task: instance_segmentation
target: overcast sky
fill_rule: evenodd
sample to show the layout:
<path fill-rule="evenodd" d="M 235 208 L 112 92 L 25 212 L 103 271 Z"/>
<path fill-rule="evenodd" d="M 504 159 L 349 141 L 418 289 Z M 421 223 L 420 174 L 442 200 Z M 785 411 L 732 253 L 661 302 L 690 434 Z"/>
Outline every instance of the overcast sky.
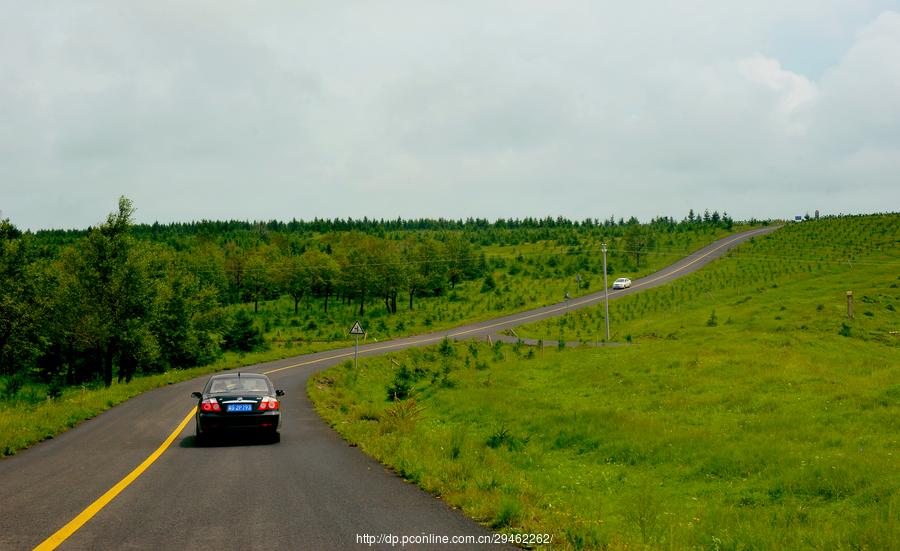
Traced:
<path fill-rule="evenodd" d="M 900 0 L 709 0 L 604 2 L 596 1 L 271 1 L 262 2 L 178 1 L 133 2 L 84 0 L 0 2 L 0 210 L 21 228 L 84 227 L 102 221 L 123 194 L 135 201 L 138 222 L 226 219 L 481 217 L 567 216 L 571 218 L 670 215 L 681 219 L 690 208 L 727 211 L 736 218 L 789 216 L 805 213 L 900 211 Z"/>

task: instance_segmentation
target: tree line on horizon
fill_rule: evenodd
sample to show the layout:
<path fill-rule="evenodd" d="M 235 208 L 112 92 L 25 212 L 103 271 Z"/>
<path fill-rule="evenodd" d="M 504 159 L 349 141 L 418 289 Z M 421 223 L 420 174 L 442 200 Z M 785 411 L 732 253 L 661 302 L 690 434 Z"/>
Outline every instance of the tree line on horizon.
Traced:
<path fill-rule="evenodd" d="M 283 223 L 211 222 L 142 225 L 133 223 L 134 205 L 125 197 L 101 225 L 82 231 L 21 232 L 8 220 L 0 220 L 0 376 L 34 378 L 64 386 L 97 381 L 109 386 L 114 378 L 126 382 L 136 375 L 211 363 L 226 350 L 246 351 L 261 344 L 261 336 L 246 311 L 227 307 L 234 304 L 253 304 L 287 295 L 293 300 L 295 315 L 301 303 L 315 298 L 327 313 L 329 301 L 355 305 L 361 317 L 371 304 L 382 304 L 388 314 L 396 313 L 400 301 L 414 309 L 416 297 L 440 296 L 461 283 L 483 277 L 489 268 L 482 246 L 553 240 L 562 245 L 576 246 L 585 235 L 621 237 L 640 265 L 641 254 L 653 246 L 658 233 L 732 227 L 733 221 L 727 215 L 691 213 L 680 223 L 662 216 L 642 225 L 637 219 L 573 222 L 565 219 L 481 220 L 333 220 Z"/>
<path fill-rule="evenodd" d="M 634 215 L 628 219 L 611 216 L 607 219 L 589 218 L 580 221 L 561 217 L 548 217 L 541 218 L 532 217 L 516 218 L 499 218 L 494 221 L 482 218 L 450 219 L 446 218 L 390 219 L 317 218 L 309 221 L 293 219 L 287 222 L 278 220 L 261 221 L 231 220 L 226 221 L 210 220 L 164 223 L 155 222 L 151 224 L 139 223 L 133 225 L 134 236 L 156 238 L 171 236 L 183 236 L 206 235 L 219 236 L 241 231 L 272 232 L 287 234 L 314 234 L 355 231 L 369 234 L 384 235 L 390 233 L 428 231 L 438 232 L 461 231 L 479 234 L 479 238 L 507 230 L 538 230 L 537 234 L 528 234 L 531 239 L 552 238 L 553 230 L 568 229 L 616 228 L 641 224 Z M 679 221 L 672 217 L 660 216 L 653 218 L 647 223 L 654 228 L 675 231 L 685 231 L 706 225 L 720 226 L 730 228 L 735 222 L 727 213 L 711 212 L 707 209 L 702 212 L 690 209 L 688 215 Z M 83 229 L 46 229 L 35 232 L 37 236 L 62 238 L 69 237 L 79 238 L 87 235 L 93 228 Z M 751 219 L 748 224 L 760 224 L 761 220 Z"/>

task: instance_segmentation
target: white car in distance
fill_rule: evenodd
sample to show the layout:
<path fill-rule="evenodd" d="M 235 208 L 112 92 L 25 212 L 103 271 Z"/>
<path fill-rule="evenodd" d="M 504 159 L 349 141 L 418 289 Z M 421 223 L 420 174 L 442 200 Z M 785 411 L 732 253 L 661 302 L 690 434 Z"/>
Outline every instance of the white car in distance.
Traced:
<path fill-rule="evenodd" d="M 630 279 L 626 278 L 619 278 L 614 281 L 612 288 L 615 289 L 623 289 L 631 287 L 632 283 Z"/>

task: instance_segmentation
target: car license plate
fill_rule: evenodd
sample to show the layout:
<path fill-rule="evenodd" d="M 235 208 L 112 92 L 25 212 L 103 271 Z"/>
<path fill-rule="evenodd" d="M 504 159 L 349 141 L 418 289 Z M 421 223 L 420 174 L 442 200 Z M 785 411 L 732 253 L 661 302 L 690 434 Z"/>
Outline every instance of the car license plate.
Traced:
<path fill-rule="evenodd" d="M 231 412 L 252 411 L 252 404 L 227 404 L 226 411 Z"/>

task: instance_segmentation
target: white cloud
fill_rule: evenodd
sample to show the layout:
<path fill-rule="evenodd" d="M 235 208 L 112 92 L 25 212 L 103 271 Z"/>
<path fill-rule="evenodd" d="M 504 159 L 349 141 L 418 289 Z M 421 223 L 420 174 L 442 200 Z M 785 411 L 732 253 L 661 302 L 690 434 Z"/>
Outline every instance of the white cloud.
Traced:
<path fill-rule="evenodd" d="M 22 226 L 83 226 L 101 219 L 122 192 L 136 200 L 141 219 L 373 216 L 538 216 L 681 215 L 689 208 L 723 208 L 738 216 L 780 216 L 809 208 L 875 210 L 900 204 L 900 192 L 892 184 L 900 153 L 900 2 L 884 0 L 761 2 L 692 1 L 675 3 L 517 2 L 264 3 L 160 2 L 123 8 L 119 2 L 88 2 L 30 5 L 0 22 L 0 208 Z M 805 75 L 803 58 L 834 49 L 843 44 L 827 70 Z M 624 183 L 631 193 L 613 192 Z"/>
<path fill-rule="evenodd" d="M 784 116 L 789 116 L 797 110 L 815 99 L 818 93 L 817 86 L 804 76 L 783 69 L 778 60 L 758 55 L 737 62 L 741 72 L 752 82 L 762 85 L 778 96 L 777 108 Z"/>
<path fill-rule="evenodd" d="M 834 154 L 849 153 L 867 147 L 900 147 L 900 57 L 900 13 L 886 12 L 859 32 L 857 40 L 835 67 L 824 75 L 821 84 L 822 96 L 817 107 L 816 119 L 820 142 Z"/>

